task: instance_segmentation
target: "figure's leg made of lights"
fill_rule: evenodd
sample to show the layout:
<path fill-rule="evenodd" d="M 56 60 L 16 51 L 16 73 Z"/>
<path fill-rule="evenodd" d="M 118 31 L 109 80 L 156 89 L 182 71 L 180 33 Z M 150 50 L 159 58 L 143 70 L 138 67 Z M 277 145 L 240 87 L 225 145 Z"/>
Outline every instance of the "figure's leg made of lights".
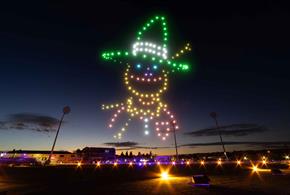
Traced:
<path fill-rule="evenodd" d="M 117 134 L 113 136 L 115 139 L 121 139 L 123 134 L 128 128 L 129 124 L 131 120 L 131 118 L 128 118 L 128 120 L 126 122 L 121 128 Z"/>
<path fill-rule="evenodd" d="M 110 122 L 108 126 L 110 128 L 112 128 L 114 123 L 119 115 L 125 110 L 124 106 L 122 106 L 122 107 L 117 109 L 117 110 L 113 115 L 110 120 Z"/>
<path fill-rule="evenodd" d="M 164 109 L 163 112 L 165 114 L 166 118 L 165 120 L 160 120 L 155 122 L 155 130 L 157 131 L 157 135 L 163 139 L 161 140 L 166 140 L 166 139 L 169 135 L 171 133 L 175 130 L 176 130 L 180 127 L 177 124 L 176 120 L 173 114 L 168 109 Z M 176 129 L 173 129 L 174 128 Z"/>
<path fill-rule="evenodd" d="M 168 121 L 171 126 L 171 128 L 175 128 L 175 130 L 179 129 L 179 127 L 176 120 L 174 115 L 171 111 L 166 108 L 165 107 L 164 111 L 166 114 L 168 118 Z"/>

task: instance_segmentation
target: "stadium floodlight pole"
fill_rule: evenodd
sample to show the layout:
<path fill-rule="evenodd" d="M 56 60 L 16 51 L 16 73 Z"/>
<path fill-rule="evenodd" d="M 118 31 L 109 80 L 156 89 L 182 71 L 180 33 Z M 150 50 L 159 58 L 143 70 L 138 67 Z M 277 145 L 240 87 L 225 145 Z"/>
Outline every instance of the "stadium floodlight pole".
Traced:
<path fill-rule="evenodd" d="M 175 144 L 176 156 L 176 161 L 178 162 L 179 161 L 178 152 L 177 144 L 176 137 L 176 129 L 175 125 L 173 121 L 171 121 L 172 129 L 173 127 L 174 140 Z"/>
<path fill-rule="evenodd" d="M 218 124 L 217 117 L 217 113 L 215 112 L 211 112 L 210 115 L 215 121 L 216 125 L 216 129 L 218 130 L 219 135 L 222 147 L 223 147 L 223 151 L 227 161 L 228 160 L 229 160 L 227 155 L 223 141 L 221 134 L 219 125 Z"/>
<path fill-rule="evenodd" d="M 47 165 L 50 164 L 51 158 L 53 154 L 54 149 L 56 142 L 59 132 L 60 128 L 64 118 L 64 115 L 70 113 L 71 110 L 69 106 L 65 106 L 63 109 L 63 113 L 60 121 L 59 124 L 57 131 L 52 147 L 50 154 L 47 161 L 46 162 Z"/>

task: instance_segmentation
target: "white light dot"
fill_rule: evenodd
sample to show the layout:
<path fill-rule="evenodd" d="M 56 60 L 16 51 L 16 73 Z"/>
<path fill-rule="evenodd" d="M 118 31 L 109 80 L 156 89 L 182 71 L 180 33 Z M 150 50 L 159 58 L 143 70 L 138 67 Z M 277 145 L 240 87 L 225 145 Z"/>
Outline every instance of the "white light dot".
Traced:
<path fill-rule="evenodd" d="M 149 131 L 147 130 L 143 133 L 145 133 L 145 135 L 149 135 Z"/>

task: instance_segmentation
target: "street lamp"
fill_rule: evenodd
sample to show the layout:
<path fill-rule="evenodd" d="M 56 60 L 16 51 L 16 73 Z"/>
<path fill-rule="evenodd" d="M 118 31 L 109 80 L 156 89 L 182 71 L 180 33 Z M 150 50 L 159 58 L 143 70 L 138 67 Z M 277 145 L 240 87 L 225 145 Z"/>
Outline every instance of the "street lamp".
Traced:
<path fill-rule="evenodd" d="M 174 120 L 171 120 L 171 124 L 173 129 L 174 139 L 175 144 L 176 156 L 176 162 L 180 161 L 179 160 L 178 155 L 178 151 L 176 137 L 176 123 L 175 125 Z"/>
<path fill-rule="evenodd" d="M 219 125 L 218 124 L 217 117 L 217 113 L 215 112 L 211 112 L 210 115 L 215 121 L 216 125 L 216 129 L 218 130 L 219 135 L 222 147 L 223 147 L 223 151 L 227 161 L 228 159 L 225 148 L 221 134 Z"/>
<path fill-rule="evenodd" d="M 59 124 L 57 131 L 52 147 L 48 160 L 46 162 L 47 165 L 49 165 L 51 160 L 51 158 L 53 154 L 54 149 L 56 142 L 59 132 L 60 128 L 64 118 L 64 115 L 68 114 L 68 112 L 69 114 L 71 110 L 69 106 L 65 106 L 63 109 L 63 113 L 60 121 Z"/>

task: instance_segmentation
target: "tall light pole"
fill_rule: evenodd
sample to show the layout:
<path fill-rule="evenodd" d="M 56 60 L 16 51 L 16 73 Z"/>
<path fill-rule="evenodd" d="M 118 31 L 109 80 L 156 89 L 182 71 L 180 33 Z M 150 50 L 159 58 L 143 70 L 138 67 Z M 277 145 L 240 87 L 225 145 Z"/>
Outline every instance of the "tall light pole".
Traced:
<path fill-rule="evenodd" d="M 57 131 L 52 147 L 50 154 L 47 161 L 46 162 L 47 165 L 50 164 L 52 155 L 53 155 L 53 153 L 56 142 L 59 132 L 60 128 L 64 118 L 64 115 L 68 114 L 68 112 L 69 114 L 71 110 L 69 106 L 65 106 L 63 109 L 63 113 L 60 121 L 59 124 Z"/>
<path fill-rule="evenodd" d="M 175 144 L 176 156 L 176 161 L 178 162 L 179 161 L 178 152 L 177 144 L 176 137 L 176 126 L 173 120 L 172 119 L 171 124 L 173 129 L 174 139 Z"/>
<path fill-rule="evenodd" d="M 219 125 L 218 124 L 217 117 L 217 113 L 215 112 L 211 112 L 210 115 L 215 121 L 216 125 L 216 129 L 218 130 L 219 135 L 222 147 L 223 147 L 223 151 L 227 161 L 228 160 L 229 160 L 227 155 L 223 141 L 221 134 Z"/>

